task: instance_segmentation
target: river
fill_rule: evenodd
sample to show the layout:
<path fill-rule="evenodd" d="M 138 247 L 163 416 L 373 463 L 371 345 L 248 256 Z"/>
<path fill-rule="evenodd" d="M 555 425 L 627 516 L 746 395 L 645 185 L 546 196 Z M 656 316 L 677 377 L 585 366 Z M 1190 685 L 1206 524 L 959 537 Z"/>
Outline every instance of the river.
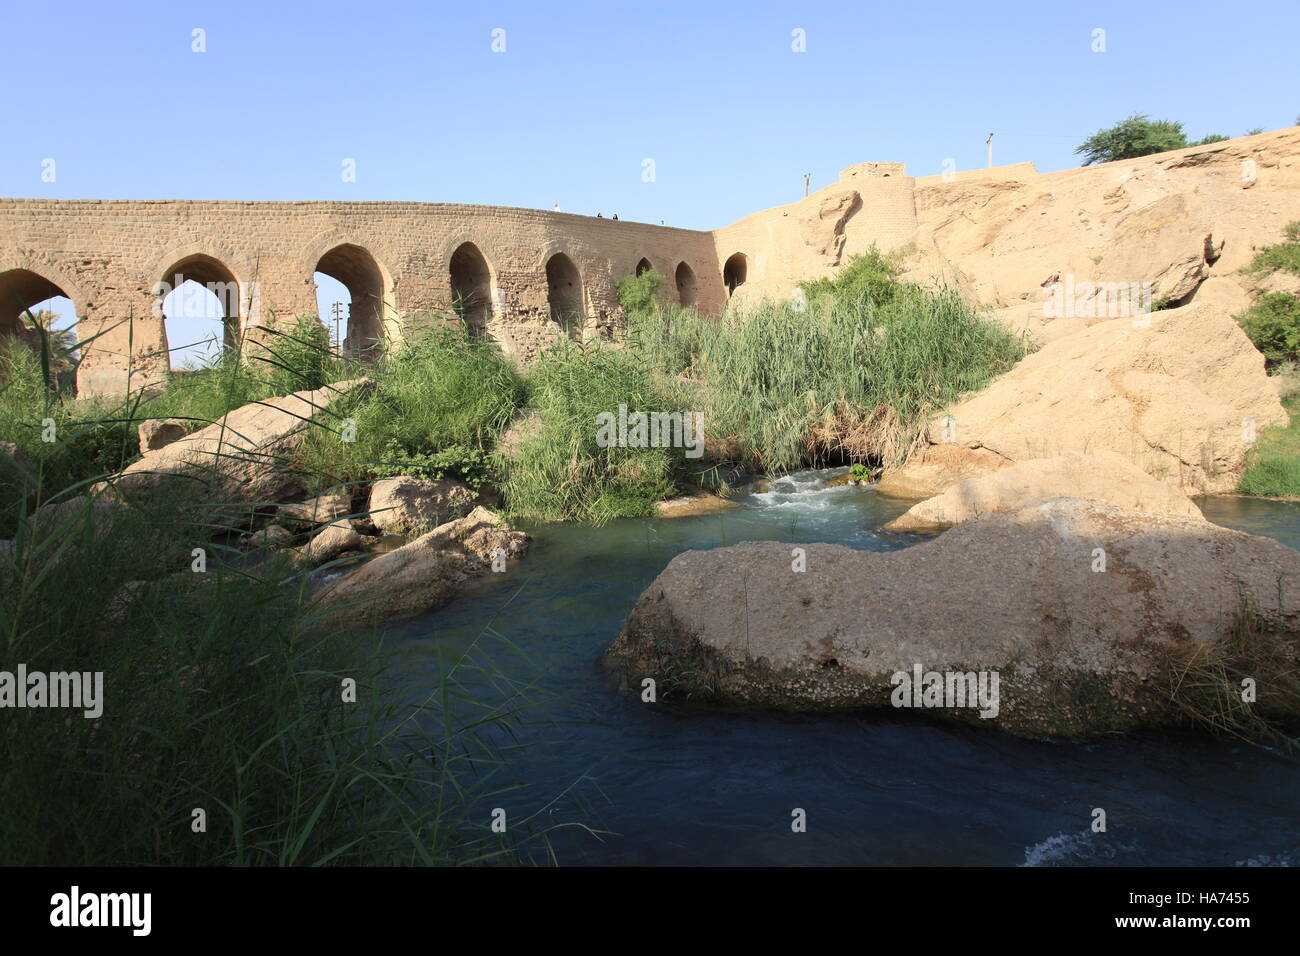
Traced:
<path fill-rule="evenodd" d="M 533 528 L 535 547 L 508 575 L 488 575 L 449 606 L 398 627 L 403 679 L 426 685 L 459 660 L 467 716 L 477 704 L 494 705 L 520 690 L 532 702 L 519 723 L 517 740 L 489 731 L 486 738 L 505 749 L 502 765 L 479 764 L 488 786 L 506 791 L 480 800 L 472 814 L 486 826 L 492 808 L 503 807 L 512 826 L 551 829 L 545 840 L 529 843 L 528 860 L 573 865 L 799 864 L 804 865 L 1300 865 L 1300 761 L 1270 751 L 1194 733 L 1152 733 L 1087 741 L 1027 740 L 984 729 L 889 714 L 814 716 L 712 711 L 666 703 L 650 705 L 614 689 L 597 662 L 640 594 L 676 553 L 750 540 L 820 541 L 879 551 L 908 547 L 922 539 L 877 530 L 906 506 L 862 488 L 825 488 L 830 472 L 808 471 L 777 480 L 769 493 L 745 497 L 739 510 L 690 518 L 616 521 L 599 528 L 556 524 Z M 1201 502 L 1209 520 L 1300 547 L 1300 504 L 1223 497 Z M 1090 830 L 1095 807 L 1106 811 L 1106 833 Z M 806 813 L 806 833 L 791 830 L 795 810 Z"/>

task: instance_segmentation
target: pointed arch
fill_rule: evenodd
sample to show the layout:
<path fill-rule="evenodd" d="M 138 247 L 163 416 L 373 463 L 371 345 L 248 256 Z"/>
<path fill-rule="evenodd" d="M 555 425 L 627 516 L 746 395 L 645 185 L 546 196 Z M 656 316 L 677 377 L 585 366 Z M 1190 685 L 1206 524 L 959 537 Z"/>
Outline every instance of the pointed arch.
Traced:
<path fill-rule="evenodd" d="M 736 252 L 725 261 L 723 272 L 724 284 L 730 297 L 738 287 L 744 284 L 747 279 L 748 261 L 744 253 Z"/>
<path fill-rule="evenodd" d="M 458 246 L 449 259 L 449 269 L 453 308 L 465 322 L 472 335 L 483 335 L 492 315 L 492 270 L 485 256 L 475 243 L 467 241 Z"/>
<path fill-rule="evenodd" d="M 154 278 L 155 314 L 162 316 L 161 345 L 169 368 L 175 367 L 178 356 L 206 351 L 205 340 L 211 341 L 213 330 L 222 349 L 229 351 L 239 349 L 242 287 L 233 270 L 222 260 L 206 252 L 183 253 L 167 265 Z"/>
<path fill-rule="evenodd" d="M 391 285 L 387 272 L 367 249 L 353 242 L 341 242 L 332 246 L 318 256 L 312 271 L 335 279 L 346 288 L 351 300 L 349 308 L 346 335 L 342 344 L 345 351 L 357 357 L 372 356 L 383 344 L 391 311 Z"/>
<path fill-rule="evenodd" d="M 584 293 L 582 279 L 578 268 L 571 258 L 563 252 L 557 252 L 547 260 L 545 268 L 551 317 L 556 321 L 572 336 L 581 330 L 584 319 Z"/>
<path fill-rule="evenodd" d="M 695 273 L 691 266 L 682 260 L 677 267 L 675 274 L 676 285 L 680 304 L 684 307 L 689 308 L 696 305 L 698 291 Z"/>

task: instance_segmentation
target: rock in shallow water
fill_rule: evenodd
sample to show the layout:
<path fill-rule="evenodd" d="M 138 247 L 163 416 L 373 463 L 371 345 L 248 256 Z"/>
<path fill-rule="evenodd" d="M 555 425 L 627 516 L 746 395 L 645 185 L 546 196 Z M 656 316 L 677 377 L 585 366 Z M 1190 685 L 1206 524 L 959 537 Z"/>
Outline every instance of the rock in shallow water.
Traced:
<path fill-rule="evenodd" d="M 827 544 L 751 543 L 678 555 L 643 594 L 605 659 L 634 690 L 645 677 L 656 678 L 662 694 L 800 710 L 890 708 L 900 672 L 997 672 L 1001 699 L 995 716 L 982 720 L 974 708 L 938 708 L 936 715 L 963 718 L 1025 734 L 1076 734 L 1175 723 L 1180 713 L 1165 691 L 1170 664 L 1219 639 L 1244 600 L 1290 635 L 1300 632 L 1300 554 L 1274 541 L 1220 528 L 1202 520 L 1137 513 L 1078 499 L 1056 499 L 1016 510 L 977 518 L 921 545 L 891 553 L 864 552 Z M 806 553 L 806 571 L 796 571 L 796 547 Z"/>
<path fill-rule="evenodd" d="M 980 477 L 964 479 L 943 493 L 918 504 L 885 525 L 885 530 L 896 532 L 936 532 L 978 516 L 1015 509 L 1036 502 L 1063 497 L 1085 498 L 1130 510 L 1198 519 L 1203 518 L 1195 503 L 1174 486 L 1152 478 L 1115 452 L 1102 451 L 1089 455 L 1070 453 L 1059 457 L 1022 461 Z"/>
<path fill-rule="evenodd" d="M 497 558 L 510 562 L 525 555 L 533 539 L 525 533 L 506 529 L 498 516 L 484 507 L 477 507 L 467 516 L 445 524 L 399 548 L 381 554 L 351 572 L 331 581 L 317 596 L 318 607 L 329 612 L 324 621 L 325 626 L 343 623 L 386 622 L 414 615 L 442 606 L 452 599 L 468 578 L 488 573 Z"/>

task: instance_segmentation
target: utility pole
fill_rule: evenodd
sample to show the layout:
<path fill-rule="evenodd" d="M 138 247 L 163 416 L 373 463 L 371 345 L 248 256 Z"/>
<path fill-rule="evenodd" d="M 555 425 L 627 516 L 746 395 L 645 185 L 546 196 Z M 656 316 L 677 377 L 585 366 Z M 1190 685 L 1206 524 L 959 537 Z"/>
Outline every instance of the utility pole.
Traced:
<path fill-rule="evenodd" d="M 807 197 L 809 193 L 810 173 L 805 173 L 803 178 L 804 180 L 804 196 Z"/>
<path fill-rule="evenodd" d="M 991 170 L 993 166 L 992 139 L 994 134 L 991 131 L 986 142 L 988 149 L 988 166 Z"/>
<path fill-rule="evenodd" d="M 335 348 L 341 352 L 343 347 L 343 343 L 340 337 L 341 322 L 343 321 L 343 303 L 339 302 L 334 302 L 331 308 L 331 316 L 335 324 L 334 337 Z"/>

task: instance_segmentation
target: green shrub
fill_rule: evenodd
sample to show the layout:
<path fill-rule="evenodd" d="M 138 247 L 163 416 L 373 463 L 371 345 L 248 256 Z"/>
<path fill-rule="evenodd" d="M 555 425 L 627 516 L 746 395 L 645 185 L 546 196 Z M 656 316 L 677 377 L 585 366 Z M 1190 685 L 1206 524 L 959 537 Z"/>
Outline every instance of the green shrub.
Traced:
<path fill-rule="evenodd" d="M 330 347 L 328 330 L 313 316 L 299 316 L 287 323 L 271 320 L 264 329 L 261 338 L 249 342 L 245 362 L 252 374 L 265 382 L 279 396 L 297 391 L 319 389 L 330 382 L 342 379 L 341 362 L 337 362 Z"/>
<path fill-rule="evenodd" d="M 1300 359 L 1300 298 L 1291 294 L 1278 292 L 1263 295 L 1244 313 L 1237 317 L 1242 329 L 1271 364 Z"/>
<path fill-rule="evenodd" d="M 1266 247 L 1257 252 L 1247 271 L 1252 272 L 1272 272 L 1278 270 L 1300 275 L 1300 221 L 1292 221 L 1286 226 L 1284 232 L 1286 242 Z"/>
<path fill-rule="evenodd" d="M 466 476 L 478 474 L 478 465 L 454 449 L 488 451 L 524 402 L 526 391 L 519 373 L 492 342 L 473 338 L 462 328 L 440 325 L 412 334 L 401 348 L 380 358 L 367 372 L 376 382 L 376 388 L 357 399 L 345 401 L 336 415 L 355 421 L 355 442 L 343 442 L 336 431 L 312 430 L 304 443 L 304 464 L 311 472 L 342 481 L 367 479 L 401 459 L 417 464 L 422 457 L 449 453 L 464 460 Z M 435 467 L 450 469 L 453 461 L 449 458 Z"/>
<path fill-rule="evenodd" d="M 825 277 L 799 283 L 808 303 L 830 297 L 841 303 L 857 307 L 868 302 L 881 306 L 891 302 L 901 287 L 897 280 L 901 270 L 901 257 L 896 255 L 883 256 L 874 245 L 867 253 L 855 255 L 832 277 Z"/>
<path fill-rule="evenodd" d="M 478 448 L 462 445 L 452 445 L 437 452 L 427 453 L 412 452 L 391 441 L 383 450 L 383 459 L 372 466 L 372 475 L 377 478 L 411 476 L 432 479 L 454 479 L 477 491 L 492 478 L 490 454 Z"/>
<path fill-rule="evenodd" d="M 628 315 L 647 313 L 657 309 L 657 292 L 663 281 L 663 276 L 653 270 L 648 270 L 640 275 L 626 277 L 616 282 L 616 287 L 619 303 Z"/>

